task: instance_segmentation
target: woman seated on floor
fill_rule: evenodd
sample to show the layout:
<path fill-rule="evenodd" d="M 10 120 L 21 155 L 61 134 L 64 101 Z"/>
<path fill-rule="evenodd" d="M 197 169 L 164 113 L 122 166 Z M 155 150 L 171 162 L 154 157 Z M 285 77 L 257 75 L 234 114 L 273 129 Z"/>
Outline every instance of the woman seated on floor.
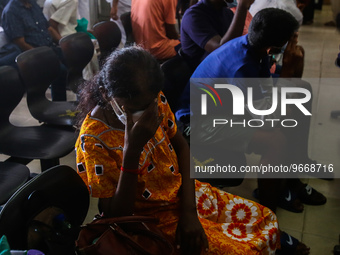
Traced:
<path fill-rule="evenodd" d="M 138 47 L 129 47 L 112 53 L 100 72 L 89 82 L 83 85 L 79 105 L 81 130 L 76 146 L 78 172 L 88 187 L 91 195 L 99 198 L 99 210 L 107 217 L 136 214 L 153 216 L 159 219 L 159 228 L 182 254 L 199 254 L 204 250 L 209 254 L 274 254 L 278 244 L 278 226 L 275 214 L 269 209 L 259 204 L 225 192 L 204 183 L 190 179 L 190 154 L 188 145 L 177 129 L 174 116 L 161 90 L 163 75 L 158 63 L 149 53 Z"/>

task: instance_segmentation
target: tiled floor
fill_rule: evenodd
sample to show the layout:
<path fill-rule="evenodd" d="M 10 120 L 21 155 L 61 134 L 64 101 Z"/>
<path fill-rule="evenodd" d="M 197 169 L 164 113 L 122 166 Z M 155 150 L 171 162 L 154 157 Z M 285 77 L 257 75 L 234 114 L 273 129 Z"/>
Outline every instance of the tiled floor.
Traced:
<path fill-rule="evenodd" d="M 335 109 L 340 109 L 340 83 L 336 78 L 340 78 L 340 69 L 334 66 L 335 57 L 339 51 L 340 35 L 335 28 L 326 27 L 322 25 L 331 18 L 330 6 L 324 6 L 322 11 L 316 10 L 314 24 L 309 26 L 302 26 L 300 30 L 299 42 L 306 50 L 304 78 L 312 81 L 314 94 L 313 116 L 311 129 L 309 149 L 310 157 L 322 163 L 333 164 L 338 178 L 340 177 L 340 119 L 334 120 L 330 118 L 330 110 Z M 336 179 L 332 181 L 326 181 L 318 179 L 305 179 L 310 185 L 327 196 L 328 202 L 322 206 L 306 206 L 303 213 L 298 214 L 279 209 L 277 213 L 279 220 L 280 227 L 310 246 L 312 255 L 324 255 L 333 254 L 332 249 L 338 242 L 340 231 L 340 179 Z M 30 117 L 25 100 L 23 100 L 10 118 L 13 123 L 19 125 L 34 125 L 39 123 Z M 251 194 L 257 184 L 255 179 L 245 179 L 240 186 L 232 188 L 226 188 L 227 191 L 250 199 L 254 199 Z M 75 156 L 73 152 L 61 159 L 61 164 L 65 164 L 75 168 Z M 96 200 L 92 199 L 86 222 L 90 221 L 96 213 Z M 39 161 L 34 160 L 28 166 L 32 172 L 40 172 Z M 247 158 L 248 164 L 257 164 L 259 157 L 250 154 Z M 7 159 L 6 155 L 0 155 L 0 160 Z M 69 94 L 70 100 L 75 95 Z"/>

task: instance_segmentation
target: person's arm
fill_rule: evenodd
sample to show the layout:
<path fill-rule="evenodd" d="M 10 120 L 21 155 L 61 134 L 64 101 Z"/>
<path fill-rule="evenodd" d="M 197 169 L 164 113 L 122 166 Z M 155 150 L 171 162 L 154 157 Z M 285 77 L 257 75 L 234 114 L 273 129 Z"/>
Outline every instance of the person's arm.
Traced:
<path fill-rule="evenodd" d="M 163 2 L 163 13 L 164 23 L 166 35 L 169 39 L 177 39 L 179 38 L 179 34 L 177 33 L 176 26 L 176 10 L 177 0 L 158 0 Z"/>
<path fill-rule="evenodd" d="M 303 47 L 297 44 L 298 42 L 298 34 L 296 31 L 289 41 L 284 53 L 283 58 L 282 70 L 281 71 L 280 77 L 285 78 L 301 78 L 303 73 L 304 65 L 304 51 Z"/>
<path fill-rule="evenodd" d="M 169 24 L 165 23 L 166 36 L 170 39 L 179 39 L 179 34 L 178 34 L 176 29 L 175 24 Z"/>
<path fill-rule="evenodd" d="M 197 3 L 199 1 L 197 0 L 190 0 L 190 2 L 189 6 L 191 6 Z"/>
<path fill-rule="evenodd" d="M 204 50 L 210 53 L 222 45 L 230 40 L 235 38 L 241 36 L 244 28 L 245 22 L 247 16 L 247 12 L 250 6 L 254 1 L 255 0 L 240 0 L 237 7 L 234 17 L 231 24 L 229 28 L 222 38 L 218 35 L 216 35 L 209 40 L 206 44 L 204 48 Z"/>
<path fill-rule="evenodd" d="M 170 139 L 175 150 L 178 160 L 180 172 L 182 176 L 182 184 L 180 192 L 180 217 L 176 233 L 176 242 L 183 254 L 200 254 L 201 249 L 208 250 L 208 242 L 203 228 L 198 218 L 196 209 L 195 186 L 195 180 L 190 178 L 190 150 L 186 141 L 179 131 Z"/>
<path fill-rule="evenodd" d="M 125 127 L 125 135 L 122 167 L 131 170 L 137 170 L 139 166 L 139 160 L 141 152 L 145 144 L 153 137 L 163 118 L 163 115 L 159 116 L 158 117 L 157 98 L 145 111 L 140 119 L 135 123 L 133 123 L 131 115 L 127 110 L 125 111 L 127 115 L 127 123 Z M 116 191 L 114 196 L 110 198 L 99 199 L 99 205 L 105 216 L 110 217 L 129 215 L 133 214 L 137 188 L 138 175 L 139 174 L 121 171 Z"/>
<path fill-rule="evenodd" d="M 48 30 L 54 42 L 57 44 L 59 43 L 59 41 L 62 37 L 59 32 L 58 27 L 59 23 L 52 19 L 50 19 L 49 22 L 50 26 L 49 26 Z"/>
<path fill-rule="evenodd" d="M 25 41 L 24 37 L 21 37 L 13 39 L 13 43 L 14 43 L 19 46 L 22 51 L 30 50 L 30 49 L 34 48 L 33 46 L 29 44 Z"/>
<path fill-rule="evenodd" d="M 119 0 L 112 0 L 110 15 L 110 17 L 114 20 L 118 20 L 119 18 L 117 14 L 118 8 L 118 4 Z"/>

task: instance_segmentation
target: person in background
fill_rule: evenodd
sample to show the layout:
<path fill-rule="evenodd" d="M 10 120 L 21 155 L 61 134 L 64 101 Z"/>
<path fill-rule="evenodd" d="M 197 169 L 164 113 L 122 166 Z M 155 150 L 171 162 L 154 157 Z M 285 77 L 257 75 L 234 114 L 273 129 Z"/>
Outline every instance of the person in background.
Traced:
<path fill-rule="evenodd" d="M 296 19 L 289 13 L 283 10 L 275 8 L 265 8 L 258 12 L 253 18 L 247 35 L 231 40 L 210 54 L 197 68 L 191 78 L 228 78 L 247 96 L 248 87 L 253 89 L 252 96 L 254 108 L 258 110 L 267 110 L 271 108 L 273 100 L 273 87 L 295 87 L 304 88 L 311 92 L 311 85 L 301 79 L 304 66 L 304 50 L 297 42 L 299 25 Z M 277 125 L 273 126 L 254 127 L 237 125 L 215 127 L 213 131 L 203 123 L 189 123 L 193 125 L 202 125 L 200 137 L 208 137 L 212 142 L 221 139 L 231 150 L 244 153 L 255 153 L 261 155 L 260 165 L 278 165 L 301 164 L 316 165 L 315 161 L 311 160 L 308 155 L 308 144 L 310 123 L 311 117 L 302 113 L 297 107 L 288 106 L 286 118 L 297 119 L 298 125 L 293 128 L 285 128 Z M 304 208 L 302 203 L 317 205 L 323 205 L 327 200 L 323 195 L 308 185 L 303 183 L 298 179 L 274 179 L 258 178 L 258 185 L 257 196 L 262 204 L 269 207 L 275 212 L 277 205 L 291 211 L 302 212 Z M 287 44 L 283 59 L 283 64 L 280 77 L 286 79 L 281 79 L 274 84 L 274 80 L 270 76 L 268 55 L 278 53 Z M 250 112 L 248 103 L 245 107 L 245 115 L 235 115 L 231 112 L 224 114 L 238 124 L 243 118 L 258 119 L 283 119 L 279 109 L 269 114 L 255 113 Z M 281 238 L 282 250 L 292 252 L 286 254 L 309 254 L 309 249 L 302 243 L 283 232 Z M 199 103 L 194 101 L 191 106 L 193 116 L 200 116 Z M 310 100 L 303 105 L 311 112 L 312 100 Z M 232 105 L 228 108 L 232 110 Z"/>
<path fill-rule="evenodd" d="M 131 21 L 134 39 L 137 44 L 140 45 L 147 50 L 161 62 L 177 55 L 177 51 L 180 44 L 179 37 L 176 28 L 176 10 L 177 0 L 160 0 L 156 1 L 152 0 L 132 0 L 131 11 Z"/>
<path fill-rule="evenodd" d="M 57 41 L 54 43 L 59 44 L 59 40 L 63 37 L 77 32 L 76 28 L 79 28 L 78 19 L 78 0 L 46 0 L 44 4 L 43 12 L 50 25 L 50 32 Z M 88 33 L 91 38 L 94 45 L 94 54 L 89 64 L 84 68 L 83 73 L 83 78 L 87 80 L 91 78 L 99 69 L 99 65 L 97 53 L 96 47 L 97 48 L 99 47 L 97 41 L 94 36 L 86 31 L 83 32 Z M 84 21 L 83 19 L 79 21 Z"/>
<path fill-rule="evenodd" d="M 301 26 L 303 22 L 303 16 L 302 12 L 298 7 L 296 1 L 297 0 L 255 0 L 255 1 L 250 8 L 249 11 L 253 17 L 258 11 L 259 11 L 265 8 L 278 8 L 286 11 L 292 14 L 296 19 L 299 23 Z"/>
<path fill-rule="evenodd" d="M 224 0 L 202 0 L 193 5 L 184 13 L 181 24 L 181 55 L 188 63 L 193 71 L 197 67 L 202 60 L 213 51 L 228 41 L 242 35 L 248 10 L 254 0 L 239 0 L 235 14 L 229 9 Z"/>
<path fill-rule="evenodd" d="M 125 13 L 130 12 L 131 12 L 131 0 L 107 0 L 111 5 L 110 17 L 112 21 L 113 21 L 117 24 L 120 29 L 122 37 L 120 46 L 119 47 L 121 48 L 125 46 L 126 40 L 126 35 L 125 30 L 123 26 L 121 19 L 120 21 L 120 16 Z"/>
<path fill-rule="evenodd" d="M 315 2 L 317 1 L 315 0 L 297 0 L 299 3 L 299 5 L 303 4 L 304 5 L 303 12 L 303 25 L 308 25 L 313 24 L 314 20 L 314 11 L 316 6 Z"/>
<path fill-rule="evenodd" d="M 249 11 L 248 9 L 247 11 L 247 15 L 245 21 L 245 23 L 242 35 L 244 35 L 248 33 L 248 29 L 253 16 Z M 228 7 L 233 11 L 234 15 L 235 15 L 237 9 L 238 1 L 239 0 L 234 0 L 233 3 L 228 3 Z M 253 5 L 252 3 L 251 7 Z"/>
<path fill-rule="evenodd" d="M 15 51 L 9 55 L 4 54 L 5 56 L 0 59 L 0 65 L 10 65 L 15 66 L 15 59 L 17 55 L 24 51 L 41 46 L 47 46 L 53 49 L 62 62 L 62 56 L 61 49 L 56 47 L 55 42 L 59 40 L 54 33 L 50 33 L 53 29 L 44 16 L 41 9 L 35 0 L 10 0 L 4 9 L 1 17 L 3 29 L 11 44 L 8 44 L 2 47 L 10 47 L 4 50 L 4 51 L 15 48 Z M 66 76 L 67 74 L 66 69 L 61 62 L 61 71 L 62 71 L 56 80 L 52 82 L 51 91 L 53 101 L 66 101 Z"/>
<path fill-rule="evenodd" d="M 50 27 L 50 33 L 53 34 L 53 38 L 55 38 L 57 45 L 61 38 L 65 36 L 76 32 L 78 12 L 78 0 L 46 0 L 44 4 L 43 11 L 45 18 L 49 21 Z"/>
<path fill-rule="evenodd" d="M 189 8 L 185 13 L 182 20 L 181 31 L 181 49 L 180 56 L 186 61 L 193 72 L 200 63 L 212 52 L 228 41 L 242 35 L 246 26 L 246 22 L 249 17 L 248 9 L 255 0 L 239 0 L 234 14 L 228 6 L 235 7 L 235 1 L 213 0 L 201 0 Z M 175 115 L 177 120 L 182 122 L 185 136 L 188 137 L 190 128 L 189 124 L 190 108 L 190 85 L 189 80 L 183 91 L 178 104 Z"/>
<path fill-rule="evenodd" d="M 77 171 L 87 186 L 91 196 L 99 198 L 99 209 L 105 217 L 114 217 L 128 215 L 150 215 L 159 219 L 158 227 L 182 254 L 275 254 L 278 239 L 276 216 L 269 209 L 249 200 L 230 194 L 209 185 L 190 178 L 190 153 L 188 144 L 177 130 L 176 122 L 165 97 L 161 91 L 163 76 L 159 63 L 151 54 L 139 47 L 128 47 L 112 53 L 108 58 L 102 69 L 92 81 L 83 85 L 79 103 L 79 125 L 81 124 L 79 137 L 76 143 Z"/>

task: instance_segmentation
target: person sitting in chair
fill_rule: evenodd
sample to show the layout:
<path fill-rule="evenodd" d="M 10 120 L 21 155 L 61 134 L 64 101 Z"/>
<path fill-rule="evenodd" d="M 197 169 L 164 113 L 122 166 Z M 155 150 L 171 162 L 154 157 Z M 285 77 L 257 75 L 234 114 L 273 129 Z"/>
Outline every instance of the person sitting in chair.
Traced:
<path fill-rule="evenodd" d="M 57 48 L 54 42 L 58 40 L 49 32 L 51 28 L 48 22 L 44 16 L 41 9 L 35 0 L 10 0 L 4 9 L 2 15 L 2 25 L 5 33 L 11 43 L 4 46 L 2 50 L 3 55 L 0 58 L 0 65 L 10 65 L 15 66 L 15 58 L 22 52 L 36 47 L 47 46 L 52 48 L 62 61 L 62 54 L 60 48 Z M 52 84 L 51 90 L 52 92 L 52 100 L 57 101 L 66 101 L 66 68 L 61 63 L 61 69 L 62 71 L 57 79 Z M 9 54 L 6 54 L 6 50 Z"/>
<path fill-rule="evenodd" d="M 83 85 L 79 103 L 79 122 L 81 126 L 79 136 L 76 145 L 77 171 L 87 186 L 91 195 L 99 199 L 99 208 L 105 217 L 132 215 L 150 215 L 159 219 L 158 227 L 182 254 L 199 254 L 204 251 L 208 254 L 274 254 L 278 240 L 276 216 L 271 210 L 256 203 L 214 188 L 209 184 L 190 179 L 190 154 L 188 144 L 178 131 L 174 116 L 163 93 L 161 92 L 163 75 L 158 62 L 146 51 L 139 47 L 128 47 L 112 53 L 108 58 L 102 69 L 92 81 Z"/>

